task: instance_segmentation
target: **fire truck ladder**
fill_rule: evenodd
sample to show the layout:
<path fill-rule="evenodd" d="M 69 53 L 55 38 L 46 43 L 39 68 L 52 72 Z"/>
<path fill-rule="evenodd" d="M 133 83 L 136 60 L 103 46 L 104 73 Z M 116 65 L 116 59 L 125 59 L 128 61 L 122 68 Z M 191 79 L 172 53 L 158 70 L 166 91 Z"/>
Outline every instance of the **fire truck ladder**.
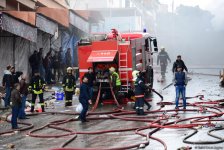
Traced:
<path fill-rule="evenodd" d="M 126 85 L 123 85 L 121 86 L 126 88 L 127 89 L 121 91 L 124 92 L 128 92 L 128 82 L 129 84 L 128 79 L 129 81 L 128 72 L 128 59 L 127 52 L 125 53 L 119 53 L 119 72 L 121 82 L 123 80 L 127 81 L 126 82 Z"/>

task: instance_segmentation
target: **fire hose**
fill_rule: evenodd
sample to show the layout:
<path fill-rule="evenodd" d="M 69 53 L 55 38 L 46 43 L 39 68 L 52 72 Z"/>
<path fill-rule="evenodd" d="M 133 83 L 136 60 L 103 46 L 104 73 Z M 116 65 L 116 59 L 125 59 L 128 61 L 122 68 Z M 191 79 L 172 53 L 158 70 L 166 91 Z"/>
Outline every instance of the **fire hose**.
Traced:
<path fill-rule="evenodd" d="M 214 141 L 188 141 L 189 138 L 195 135 L 199 131 L 195 127 L 206 126 L 215 126 L 211 123 L 215 121 L 218 122 L 224 121 L 224 119 L 217 119 L 217 117 L 221 117 L 224 113 L 219 107 L 214 105 L 224 101 L 224 100 L 217 100 L 213 101 L 209 101 L 189 103 L 187 104 L 195 109 L 177 110 L 172 109 L 162 110 L 158 110 L 146 111 L 147 116 L 140 117 L 132 116 L 136 112 L 125 110 L 117 110 L 109 112 L 100 112 L 102 113 L 94 112 L 90 112 L 87 119 L 91 120 L 112 119 L 117 119 L 125 121 L 132 121 L 145 122 L 149 123 L 145 126 L 137 127 L 132 127 L 120 129 L 105 130 L 95 131 L 78 131 L 65 128 L 59 126 L 71 122 L 77 121 L 77 119 L 71 118 L 53 121 L 41 127 L 32 130 L 27 134 L 31 137 L 52 138 L 58 138 L 66 136 L 71 136 L 71 138 L 61 144 L 61 148 L 55 148 L 51 150 L 74 150 L 97 149 L 101 150 L 104 149 L 109 149 L 113 150 L 124 149 L 137 148 L 143 145 L 145 146 L 149 144 L 149 140 L 155 140 L 161 144 L 162 144 L 165 150 L 167 149 L 166 143 L 160 139 L 153 136 L 153 134 L 165 128 L 175 129 L 182 128 L 190 129 L 194 131 L 194 132 L 184 138 L 183 142 L 189 144 L 215 144 L 224 142 L 222 137 L 218 136 L 212 133 L 215 131 L 223 130 L 224 128 L 216 128 L 209 130 L 207 134 L 212 137 L 218 140 Z M 122 147 L 106 148 L 65 148 L 65 146 L 68 146 L 71 142 L 75 140 L 78 135 L 83 134 L 91 135 L 98 134 L 102 134 L 114 132 L 126 132 L 128 131 L 133 131 L 137 135 L 141 136 L 145 138 L 145 140 L 139 139 L 141 141 L 135 144 L 126 145 Z M 182 118 L 178 115 L 180 111 L 181 112 L 200 112 L 204 111 L 209 114 L 205 116 L 204 115 L 193 117 L 186 118 Z M 36 133 L 47 128 L 51 128 L 65 132 L 66 133 L 60 134 L 47 135 L 41 134 Z M 73 115 L 78 115 L 78 113 L 58 112 L 48 112 L 39 114 L 50 114 Z M 171 102 L 164 102 L 164 101 L 157 104 L 170 105 L 175 105 Z M 18 129 L 21 131 L 27 130 L 33 128 L 30 123 L 25 125 L 29 125 L 29 128 Z M 154 129 L 146 134 L 140 132 L 148 129 Z M 92 117 L 93 115 L 107 114 L 107 116 L 101 117 L 96 116 Z M 176 120 L 169 122 L 170 117 Z M 1 132 L 0 135 L 7 133 L 5 132 Z M 199 98 L 203 96 L 196 96 L 195 97 Z M 190 123 L 181 123 L 187 121 Z"/>

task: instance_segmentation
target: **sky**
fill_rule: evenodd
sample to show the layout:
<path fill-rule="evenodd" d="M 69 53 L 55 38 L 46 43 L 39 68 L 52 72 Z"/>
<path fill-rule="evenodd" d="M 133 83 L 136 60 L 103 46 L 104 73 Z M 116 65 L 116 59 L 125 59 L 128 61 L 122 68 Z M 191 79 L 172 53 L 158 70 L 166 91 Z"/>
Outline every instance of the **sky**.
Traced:
<path fill-rule="evenodd" d="M 181 5 L 192 6 L 198 6 L 202 9 L 210 11 L 214 16 L 212 23 L 215 29 L 219 31 L 220 30 L 224 30 L 224 18 L 223 13 L 224 15 L 224 8 L 223 10 L 224 4 L 224 0 L 158 0 L 163 4 L 168 4 L 169 8 L 169 11 L 172 11 L 172 4 L 174 1 L 174 8 L 175 8 Z"/>

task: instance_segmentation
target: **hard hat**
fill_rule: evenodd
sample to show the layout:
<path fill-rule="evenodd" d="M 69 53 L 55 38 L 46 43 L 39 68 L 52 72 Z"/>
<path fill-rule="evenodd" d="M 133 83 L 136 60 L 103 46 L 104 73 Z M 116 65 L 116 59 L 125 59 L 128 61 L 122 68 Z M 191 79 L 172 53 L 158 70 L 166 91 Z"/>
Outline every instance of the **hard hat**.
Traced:
<path fill-rule="evenodd" d="M 135 70 L 132 72 L 133 81 L 135 81 L 138 76 L 140 72 L 141 71 Z"/>
<path fill-rule="evenodd" d="M 72 71 L 72 67 L 68 67 L 67 70 L 67 72 Z"/>
<path fill-rule="evenodd" d="M 114 67 L 110 67 L 109 69 L 111 72 L 115 72 L 115 68 Z"/>
<path fill-rule="evenodd" d="M 162 45 L 160 49 L 162 50 L 165 50 L 165 47 L 163 46 Z"/>

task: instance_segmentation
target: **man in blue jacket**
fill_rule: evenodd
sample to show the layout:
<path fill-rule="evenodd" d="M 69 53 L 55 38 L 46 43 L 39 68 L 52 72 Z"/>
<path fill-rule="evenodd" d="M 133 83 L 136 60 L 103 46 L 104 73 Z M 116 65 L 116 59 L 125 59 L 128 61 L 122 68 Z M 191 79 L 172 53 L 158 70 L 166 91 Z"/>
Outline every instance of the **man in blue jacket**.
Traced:
<path fill-rule="evenodd" d="M 185 95 L 187 82 L 187 74 L 186 76 L 185 72 L 183 72 L 182 66 L 177 66 L 177 72 L 175 72 L 173 81 L 174 83 L 174 85 L 176 89 L 176 105 L 175 109 L 178 109 L 179 100 L 180 96 L 180 94 L 182 95 L 183 103 L 183 109 L 186 109 L 186 99 Z"/>
<path fill-rule="evenodd" d="M 93 104 L 92 103 L 90 96 L 89 88 L 88 83 L 88 79 L 85 75 L 82 79 L 82 83 L 80 87 L 80 90 L 79 101 L 82 105 L 83 106 L 83 110 L 81 112 L 79 117 L 82 123 L 83 122 L 89 122 L 86 119 L 86 114 L 88 110 L 89 104 Z"/>

